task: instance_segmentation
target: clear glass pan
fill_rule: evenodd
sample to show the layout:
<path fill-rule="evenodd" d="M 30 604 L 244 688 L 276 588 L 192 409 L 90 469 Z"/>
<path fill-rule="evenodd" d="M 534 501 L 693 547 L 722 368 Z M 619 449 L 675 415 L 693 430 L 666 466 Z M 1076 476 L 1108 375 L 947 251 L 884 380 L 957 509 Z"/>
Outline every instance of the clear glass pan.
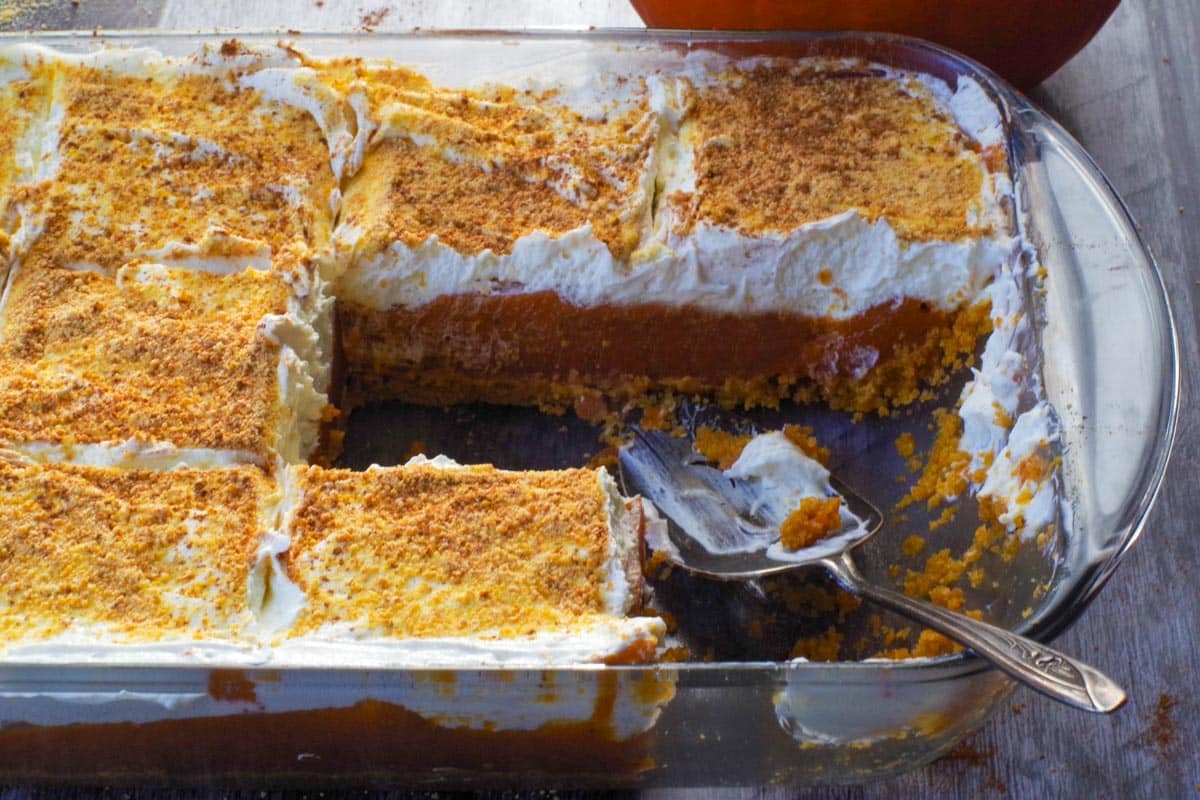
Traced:
<path fill-rule="evenodd" d="M 280 670 L 0 665 L 0 776 L 116 781 L 336 781 L 415 785 L 725 785 L 854 782 L 904 771 L 937 757 L 978 726 L 1012 687 L 1008 680 L 968 654 L 928 660 L 840 663 L 725 662 L 644 667 L 581 667 L 544 671 Z M 973 77 L 995 98 L 1006 118 L 1020 232 L 1036 249 L 1046 272 L 1046 294 L 1029 299 L 1043 358 L 1042 381 L 1064 424 L 1064 495 L 1070 499 L 1073 532 L 1061 542 L 1050 573 L 1006 575 L 990 616 L 1045 641 L 1070 626 L 1103 585 L 1138 535 L 1161 482 L 1174 435 L 1178 388 L 1176 335 L 1158 271 L 1122 204 L 1088 156 L 1062 128 L 984 68 L 935 46 L 899 37 L 838 34 L 559 31 L 291 35 L 309 55 L 389 58 L 447 82 L 471 73 L 502 81 L 537 71 L 597 70 L 631 58 L 666 64 L 688 49 L 715 48 L 732 54 L 851 57 L 932 74 L 953 86 L 960 75 Z M 90 33 L 0 37 L 0 42 L 33 41 L 70 52 L 101 46 L 146 46 L 177 55 L 222 37 L 198 34 L 129 33 L 94 39 Z M 844 454 L 885 453 L 901 428 L 886 420 L 844 436 Z M 898 545 L 886 542 L 864 556 L 866 572 L 882 579 Z M 355 453 L 349 461 L 384 461 L 369 446 Z M 279 37 L 273 33 L 238 37 L 267 45 Z M 366 415 L 360 425 L 386 425 L 388 420 Z"/>

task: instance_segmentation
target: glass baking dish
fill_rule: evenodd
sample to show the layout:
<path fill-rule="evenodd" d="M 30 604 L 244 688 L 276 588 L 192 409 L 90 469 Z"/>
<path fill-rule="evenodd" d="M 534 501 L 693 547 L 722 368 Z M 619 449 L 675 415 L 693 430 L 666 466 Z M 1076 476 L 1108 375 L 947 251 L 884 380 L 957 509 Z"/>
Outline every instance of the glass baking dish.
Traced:
<path fill-rule="evenodd" d="M 906 771 L 939 756 L 980 725 L 1012 688 L 1008 679 L 969 654 L 927 659 L 814 663 L 718 654 L 715 661 L 639 667 L 585 666 L 547 670 L 248 669 L 219 664 L 182 667 L 0 664 L 0 775 L 12 779 L 328 782 L 419 785 L 665 786 L 856 782 Z M 387 58 L 446 81 L 469 74 L 503 82 L 531 74 L 574 75 L 637 62 L 651 69 L 700 48 L 731 54 L 848 57 L 931 74 L 954 86 L 961 75 L 975 79 L 1000 107 L 1005 120 L 1019 230 L 1045 268 L 1044 290 L 1027 296 L 1046 395 L 1061 417 L 1063 436 L 1062 490 L 1069 501 L 1072 528 L 1035 558 L 1016 558 L 978 600 L 989 619 L 1047 641 L 1068 627 L 1100 589 L 1139 534 L 1162 479 L 1174 435 L 1178 388 L 1176 335 L 1159 273 L 1119 199 L 1086 154 L 1062 128 L 984 68 L 935 46 L 902 37 L 846 34 L 730 34 L 591 30 L 539 32 L 418 32 L 407 34 L 285 34 L 308 55 Z M 522 469 L 578 464 L 596 449 L 596 431 L 585 423 L 510 409 L 435 411 L 390 404 L 355 412 L 342 461 L 354 467 L 402 460 L 415 433 L 456 457 Z M 843 416 L 812 408 L 760 413 L 762 423 L 802 418 L 832 447 L 834 469 L 886 508 L 898 497 L 894 477 L 903 467 L 891 443 L 905 430 L 929 441 L 922 424 L 936 405 L 953 401 L 961 381 L 910 415 L 853 424 Z M 63 34 L 0 37 L 0 44 L 31 40 L 67 52 L 141 45 L 179 56 L 223 37 L 189 33 Z M 689 595 L 696 611 L 721 617 L 753 603 L 743 588 L 709 587 Z M 867 575 L 885 582 L 899 555 L 901 534 L 885 531 L 858 559 Z M 275 44 L 280 33 L 237 34 L 248 43 Z M 970 537 L 966 521 L 946 536 Z"/>

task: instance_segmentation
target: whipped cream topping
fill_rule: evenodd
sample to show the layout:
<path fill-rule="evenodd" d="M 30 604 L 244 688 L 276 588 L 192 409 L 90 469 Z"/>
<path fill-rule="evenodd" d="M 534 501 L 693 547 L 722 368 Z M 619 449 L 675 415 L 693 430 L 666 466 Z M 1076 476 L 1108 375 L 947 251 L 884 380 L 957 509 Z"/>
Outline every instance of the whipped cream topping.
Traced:
<path fill-rule="evenodd" d="M 1057 519 L 1058 501 L 1054 480 L 1053 460 L 1055 455 L 1053 447 L 1059 443 L 1058 420 L 1047 401 L 1040 401 L 1017 418 L 1004 448 L 1000 450 L 979 489 L 979 496 L 996 498 L 1003 503 L 1005 509 L 997 519 L 1011 530 L 1018 530 L 1023 539 L 1030 539 Z M 1032 458 L 1037 460 L 1032 468 L 1026 468 Z"/>
<path fill-rule="evenodd" d="M 319 447 L 321 428 L 329 402 L 328 393 L 333 360 L 334 299 L 327 284 L 314 270 L 304 268 L 286 272 L 289 288 L 287 314 L 266 316 L 260 325 L 260 331 L 280 348 L 278 379 L 280 394 L 280 417 L 276 437 L 276 452 L 285 463 L 302 463 Z"/>
<path fill-rule="evenodd" d="M 998 106 L 978 82 L 967 76 L 958 76 L 955 91 L 951 95 L 944 82 L 927 76 L 922 76 L 923 83 L 937 96 L 944 97 L 959 127 L 984 148 L 1002 146 L 1005 138 L 1003 120 Z"/>
<path fill-rule="evenodd" d="M 555 238 L 538 231 L 518 239 L 510 253 L 498 255 L 489 250 L 465 255 L 431 237 L 414 249 L 398 241 L 379 252 L 356 261 L 337 281 L 339 297 L 375 310 L 420 306 L 444 295 L 553 291 L 576 306 L 635 305 L 653 298 L 657 302 L 724 312 L 782 311 L 844 319 L 901 297 L 930 301 L 945 311 L 974 301 L 1014 246 L 1011 239 L 903 244 L 885 219 L 871 224 L 853 209 L 828 219 L 803 225 L 788 234 L 766 234 L 751 238 L 731 229 L 703 224 L 671 248 L 653 244 L 635 253 L 632 265 L 616 260 L 587 224 Z M 340 247 L 354 250 L 363 233 L 350 226 L 341 226 L 335 235 Z"/>
<path fill-rule="evenodd" d="M 985 295 L 990 298 L 993 330 L 987 339 L 978 369 L 973 369 L 973 379 L 964 387 L 959 412 L 964 424 L 960 448 L 971 455 L 970 471 L 975 472 L 989 464 L 1004 446 L 1027 382 L 1036 379 L 1025 356 L 1024 345 L 1030 334 L 1029 324 L 1022 307 L 1021 291 L 1018 281 L 1019 262 L 1009 262 L 1004 265 Z"/>
<path fill-rule="evenodd" d="M 322 131 L 331 154 L 331 166 L 334 174 L 339 180 L 357 171 L 361 158 L 361 151 L 357 144 L 355 133 L 355 121 L 339 95 L 323 83 L 313 69 L 288 63 L 285 68 L 275 67 L 256 70 L 238 78 L 238 85 L 261 92 L 266 100 L 304 110 L 314 119 Z M 330 213 L 337 214 L 341 193 L 336 191 L 330 200 Z"/>
<path fill-rule="evenodd" d="M 25 49 L 15 47 L 0 47 L 0 102 L 4 107 L 4 115 L 11 117 L 13 140 L 9 142 L 11 163 L 0 166 L 0 228 L 9 238 L 5 253 L 0 253 L 0 289 L 4 286 L 11 264 L 21 256 L 41 232 L 41 227 L 26 198 L 12 193 L 11 188 L 32 185 L 53 175 L 55 153 L 46 143 L 54 141 L 57 119 L 53 109 L 48 114 L 38 107 L 38 92 L 50 93 L 48 82 L 34 80 L 28 68 Z"/>
<path fill-rule="evenodd" d="M 853 210 L 802 225 L 789 232 L 753 234 L 702 222 L 682 236 L 674 233 L 671 203 L 661 203 L 648 224 L 642 246 L 627 263 L 613 257 L 587 224 L 554 237 L 535 231 L 517 240 L 509 253 L 461 253 L 431 237 L 413 247 L 397 241 L 378 248 L 353 224 L 341 224 L 335 234 L 336 248 L 352 262 L 338 280 L 339 296 L 370 309 L 420 306 L 442 295 L 553 291 L 577 306 L 634 305 L 652 301 L 722 312 L 789 312 L 844 320 L 880 304 L 908 297 L 947 311 L 975 301 L 1001 264 L 1014 250 L 1003 205 L 1009 191 L 1004 175 L 984 178 L 980 203 L 983 216 L 1001 233 L 955 241 L 904 242 L 885 218 L 872 223 Z M 709 54 L 694 54 L 647 81 L 566 80 L 556 99 L 586 116 L 617 105 L 644 101 L 659 121 L 660 137 L 641 174 L 639 191 L 650 197 L 657 182 L 660 196 L 696 188 L 691 146 L 679 130 L 685 102 L 684 78 L 693 85 L 719 81 L 728 68 L 753 66 L 752 62 L 735 62 Z M 971 134 L 990 141 L 999 112 L 977 84 L 962 81 L 956 93 L 941 85 L 933 97 Z M 896 72 L 897 82 L 936 79 Z M 385 125 L 373 137 L 404 134 Z"/>
<path fill-rule="evenodd" d="M 596 663 L 639 642 L 656 643 L 665 633 L 665 626 L 658 617 L 598 620 L 595 625 L 564 631 L 540 632 L 532 635 L 500 638 L 435 637 L 404 639 L 365 638 L 350 625 L 330 625 L 313 634 L 284 640 L 271 648 L 263 664 L 274 667 L 317 667 L 438 669 L 513 668 L 538 668 Z"/>
<path fill-rule="evenodd" d="M 160 264 L 216 274 L 228 274 L 248 269 L 267 270 L 271 268 L 272 256 L 271 248 L 264 243 L 241 237 L 219 228 L 210 227 L 198 242 L 171 242 L 156 248 L 144 248 L 131 255 Z M 75 268 L 87 268 L 85 264 Z"/>
<path fill-rule="evenodd" d="M 242 451 L 179 447 L 171 442 L 152 442 L 130 439 L 125 441 L 88 444 L 54 444 L 46 442 L 23 443 L 20 448 L 22 455 L 37 463 L 68 463 L 86 466 L 134 469 L 169 470 L 182 468 L 216 469 L 254 463 L 259 460 L 255 454 Z"/>

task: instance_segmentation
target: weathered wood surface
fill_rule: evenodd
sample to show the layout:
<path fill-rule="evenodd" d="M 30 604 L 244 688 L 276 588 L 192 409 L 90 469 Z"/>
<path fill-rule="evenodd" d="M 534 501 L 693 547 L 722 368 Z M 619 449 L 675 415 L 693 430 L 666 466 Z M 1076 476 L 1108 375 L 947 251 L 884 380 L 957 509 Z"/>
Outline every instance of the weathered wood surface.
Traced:
<path fill-rule="evenodd" d="M 1182 340 L 1183 405 L 1178 440 L 1166 486 L 1140 543 L 1082 619 L 1056 642 L 1065 650 L 1089 658 L 1129 689 L 1131 703 L 1111 718 L 1096 718 L 1058 706 L 1023 690 L 969 742 L 970 750 L 893 780 L 865 786 L 796 791 L 776 788 L 687 792 L 688 796 L 867 798 L 928 796 L 965 798 L 992 797 L 1180 798 L 1200 795 L 1200 706 L 1196 681 L 1200 652 L 1195 636 L 1200 620 L 1200 538 L 1195 531 L 1200 515 L 1200 490 L 1197 486 L 1200 432 L 1194 399 L 1200 396 L 1200 351 L 1197 346 L 1196 290 L 1200 282 L 1200 56 L 1200 0 L 1126 0 L 1097 38 L 1078 57 L 1034 93 L 1034 97 L 1067 126 L 1090 151 L 1130 207 L 1165 274 Z M 322 29 L 552 25 L 637 25 L 638 20 L 624 0 L 513 0 L 504 3 L 409 0 L 364 3 L 359 0 L 267 4 L 237 0 L 166 0 L 157 19 L 164 28 L 275 27 Z M 104 0 L 87 0 L 56 16 L 83 28 L 128 18 L 113 15 L 122 5 Z M 0 797 L 75 796 L 75 791 L 40 792 L 34 787 L 12 787 Z M 139 21 L 154 13 L 157 2 L 135 4 Z M 650 790 L 645 797 L 675 797 L 683 791 Z M 138 796 L 145 792 L 117 790 L 113 797 Z M 194 798 L 206 792 L 169 792 Z"/>

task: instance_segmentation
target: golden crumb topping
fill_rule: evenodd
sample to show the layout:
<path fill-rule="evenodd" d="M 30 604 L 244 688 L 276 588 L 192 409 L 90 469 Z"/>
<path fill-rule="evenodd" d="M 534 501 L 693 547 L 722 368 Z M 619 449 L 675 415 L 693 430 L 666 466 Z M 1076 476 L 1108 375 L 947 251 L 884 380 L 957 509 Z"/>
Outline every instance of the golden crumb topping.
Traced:
<path fill-rule="evenodd" d="M 0 327 L 0 444 L 12 447 L 38 442 L 67 445 L 125 441 L 168 442 L 176 446 L 241 451 L 266 460 L 273 448 L 280 410 L 279 347 L 259 327 L 266 316 L 287 311 L 287 289 L 278 273 L 252 270 L 223 276 L 186 270 L 169 270 L 156 265 L 132 264 L 121 269 L 116 280 L 91 272 L 21 267 L 15 275 Z"/>
<path fill-rule="evenodd" d="M 55 100 L 63 112 L 57 153 L 60 160 L 58 179 L 42 185 L 36 200 L 45 217 L 45 229 L 30 259 L 60 266 L 85 263 L 113 270 L 132 257 L 168 257 L 159 251 L 172 246 L 199 248 L 202 255 L 242 255 L 246 249 L 266 248 L 283 261 L 326 244 L 332 224 L 331 193 L 336 189 L 328 147 L 316 122 L 306 111 L 265 99 L 259 91 L 234 87 L 224 76 L 161 70 L 147 77 L 57 63 L 42 68 L 55 71 Z"/>
<path fill-rule="evenodd" d="M 788 232 L 799 226 L 856 208 L 870 222 L 885 217 L 902 238 L 952 240 L 986 233 L 970 222 L 979 208 L 985 161 L 916 80 L 905 84 L 866 70 L 836 69 L 827 65 L 795 64 L 786 67 L 764 66 L 749 71 L 728 73 L 721 83 L 691 91 L 681 135 L 694 160 L 695 193 L 678 191 L 668 199 L 678 210 L 677 230 L 684 234 L 699 222 L 709 222 L 750 232 Z"/>
<path fill-rule="evenodd" d="M 176 638 L 232 638 L 248 618 L 247 579 L 263 524 L 262 513 L 272 487 L 257 469 L 249 468 L 225 470 L 128 471 L 89 467 L 21 465 L 0 460 L 0 640 L 7 644 L 48 639 L 59 635 L 127 642 L 147 642 Z"/>
<path fill-rule="evenodd" d="M 612 543 L 605 497 L 594 470 L 510 473 L 483 466 L 452 469 L 414 466 L 361 472 L 295 466 L 290 472 L 301 494 L 292 521 L 288 572 L 307 595 L 307 604 L 293 631 L 298 634 L 327 625 L 342 625 L 354 633 L 392 638 L 474 636 L 513 637 L 584 625 L 605 616 L 605 590 Z"/>
<path fill-rule="evenodd" d="M 600 119 L 584 118 L 549 94 L 498 87 L 472 91 L 435 88 L 420 75 L 401 69 L 356 72 L 346 64 L 329 69 L 330 81 L 364 90 L 380 126 L 361 169 L 347 188 L 342 221 L 366 235 L 360 246 L 371 252 L 398 241 L 415 248 L 435 235 L 439 242 L 463 253 L 509 253 L 518 239 L 538 231 L 556 237 L 587 224 L 619 259 L 627 259 L 641 241 L 651 201 L 644 183 L 657 134 L 657 121 L 644 102 L 612 107 Z"/>

